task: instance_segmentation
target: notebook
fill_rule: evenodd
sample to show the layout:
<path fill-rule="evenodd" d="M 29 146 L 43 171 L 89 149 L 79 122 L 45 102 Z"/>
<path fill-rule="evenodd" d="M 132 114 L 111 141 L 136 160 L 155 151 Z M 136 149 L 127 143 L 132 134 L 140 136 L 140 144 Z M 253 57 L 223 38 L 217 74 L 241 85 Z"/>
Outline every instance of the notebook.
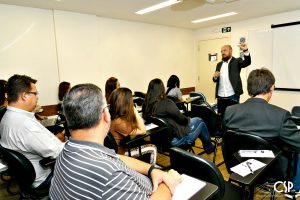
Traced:
<path fill-rule="evenodd" d="M 48 126 L 52 126 L 56 124 L 58 117 L 58 115 L 51 115 L 53 116 L 48 116 L 47 118 L 42 120 L 41 123 L 43 126 L 47 127 Z"/>
<path fill-rule="evenodd" d="M 176 185 L 175 191 L 173 195 L 172 200 L 187 200 L 192 197 L 195 193 L 202 189 L 206 184 L 206 182 L 200 180 L 187 175 L 186 174 L 182 174 L 181 177 L 182 177 L 182 181 L 177 187 Z"/>

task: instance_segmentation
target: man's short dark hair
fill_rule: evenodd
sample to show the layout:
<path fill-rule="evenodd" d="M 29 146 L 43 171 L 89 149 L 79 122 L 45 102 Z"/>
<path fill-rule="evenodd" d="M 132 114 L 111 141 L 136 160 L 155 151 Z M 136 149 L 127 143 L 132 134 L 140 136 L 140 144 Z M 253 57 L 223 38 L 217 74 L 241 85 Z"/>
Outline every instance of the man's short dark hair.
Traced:
<path fill-rule="evenodd" d="M 63 103 L 63 107 L 65 115 L 69 129 L 73 130 L 89 128 L 94 127 L 99 123 L 103 109 L 107 106 L 105 99 L 102 94 L 102 92 L 100 88 L 93 84 L 80 84 L 73 87 L 65 97 Z"/>
<path fill-rule="evenodd" d="M 261 69 L 252 70 L 248 77 L 247 82 L 247 86 L 248 94 L 252 97 L 254 97 L 261 94 L 265 94 L 269 92 L 270 92 L 271 88 L 275 83 L 275 79 L 272 73 L 272 72 L 265 68 L 261 68 Z"/>
<path fill-rule="evenodd" d="M 34 84 L 38 81 L 26 75 L 20 75 L 16 74 L 14 75 L 8 79 L 7 86 L 7 97 L 8 103 L 12 102 L 16 102 L 18 99 L 20 94 L 24 92 L 29 92 L 31 89 L 31 83 Z"/>

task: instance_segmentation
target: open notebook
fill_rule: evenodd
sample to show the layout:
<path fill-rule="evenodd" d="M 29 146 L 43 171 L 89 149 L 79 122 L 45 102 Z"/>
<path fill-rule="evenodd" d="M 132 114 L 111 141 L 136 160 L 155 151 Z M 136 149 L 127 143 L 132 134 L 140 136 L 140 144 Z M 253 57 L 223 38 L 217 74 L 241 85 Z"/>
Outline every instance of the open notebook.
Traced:
<path fill-rule="evenodd" d="M 177 187 L 176 185 L 175 191 L 173 195 L 172 200 L 187 200 L 192 197 L 195 193 L 202 189 L 206 184 L 206 182 L 202 181 L 192 177 L 185 174 L 183 174 L 181 175 L 182 179 L 182 181 Z"/>
<path fill-rule="evenodd" d="M 51 115 L 53 116 L 48 116 L 47 118 L 42 120 L 41 123 L 43 126 L 48 127 L 46 126 L 51 126 L 55 125 L 58 119 L 58 115 Z"/>

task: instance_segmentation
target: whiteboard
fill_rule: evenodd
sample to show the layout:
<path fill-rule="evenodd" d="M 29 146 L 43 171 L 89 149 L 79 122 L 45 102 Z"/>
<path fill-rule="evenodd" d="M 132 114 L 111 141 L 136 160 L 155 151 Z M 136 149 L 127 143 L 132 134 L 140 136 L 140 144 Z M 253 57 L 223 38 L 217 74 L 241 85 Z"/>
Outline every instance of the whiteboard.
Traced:
<path fill-rule="evenodd" d="M 300 85 L 299 76 L 300 72 L 299 59 L 300 32 L 300 25 L 294 25 L 290 26 L 286 26 L 278 28 L 274 28 L 273 31 L 273 72 L 276 79 L 276 88 L 289 89 L 300 89 Z"/>

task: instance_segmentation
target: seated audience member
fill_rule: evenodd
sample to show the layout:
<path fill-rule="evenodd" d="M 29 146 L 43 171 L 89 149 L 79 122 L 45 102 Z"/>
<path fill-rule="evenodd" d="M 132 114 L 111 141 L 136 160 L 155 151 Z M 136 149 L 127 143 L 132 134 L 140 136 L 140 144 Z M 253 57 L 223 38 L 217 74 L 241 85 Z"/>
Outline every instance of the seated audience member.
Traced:
<path fill-rule="evenodd" d="M 100 89 L 96 86 L 92 84 L 81 84 L 73 87 L 63 100 L 63 105 L 66 117 L 71 133 L 71 137 L 60 154 L 56 162 L 54 173 L 49 195 L 52 200 L 71 199 L 166 199 L 170 199 L 176 185 L 181 181 L 181 177 L 176 171 L 172 170 L 165 172 L 157 169 L 153 169 L 151 165 L 127 156 L 117 155 L 113 150 L 106 148 L 103 144 L 110 127 L 110 115 L 106 101 Z"/>
<path fill-rule="evenodd" d="M 6 107 L 7 105 L 7 98 L 6 100 L 7 91 L 6 89 L 7 81 L 3 80 L 0 80 L 0 110 L 2 107 Z"/>
<path fill-rule="evenodd" d="M 248 93 L 251 97 L 243 103 L 231 106 L 226 109 L 224 117 L 224 124 L 226 128 L 231 130 L 259 136 L 267 140 L 274 146 L 281 149 L 283 146 L 287 146 L 298 152 L 300 151 L 300 132 L 295 123 L 290 119 L 291 115 L 288 111 L 274 105 L 268 103 L 272 96 L 275 86 L 275 79 L 272 73 L 267 69 L 262 68 L 254 70 L 249 74 L 247 81 L 247 87 Z M 287 162 L 281 161 L 282 157 L 274 164 L 279 164 L 278 166 L 274 166 L 274 169 L 281 169 L 284 173 L 287 168 Z M 300 176 L 298 172 L 293 189 L 300 190 Z M 297 166 L 300 167 L 299 161 Z M 276 176 L 277 173 L 271 174 Z"/>
<path fill-rule="evenodd" d="M 179 78 L 175 75 L 171 75 L 167 82 L 167 84 L 166 95 L 169 96 L 173 97 L 179 100 L 182 100 L 182 93 L 180 89 L 180 82 Z"/>
<path fill-rule="evenodd" d="M 71 88 L 71 84 L 68 82 L 63 81 L 63 83 L 62 81 L 59 85 L 58 95 L 59 103 L 59 110 L 62 114 L 63 113 L 62 106 L 61 106 L 63 99 L 68 92 Z"/>
<path fill-rule="evenodd" d="M 110 106 L 111 123 L 110 130 L 117 143 L 119 147 L 118 150 L 118 154 L 122 154 L 127 153 L 125 148 L 120 145 L 120 141 L 125 137 L 131 135 L 140 135 L 146 133 L 146 128 L 144 122 L 142 118 L 138 113 L 134 106 L 133 102 L 132 91 L 127 88 L 118 88 L 113 91 L 110 96 L 108 102 Z M 143 145 L 141 148 L 142 154 L 146 154 L 150 153 L 151 155 L 150 159 L 150 163 L 155 164 L 156 160 L 156 146 L 148 144 L 150 145 Z M 139 156 L 139 150 L 137 149 L 130 154 Z"/>
<path fill-rule="evenodd" d="M 147 117 L 153 116 L 161 118 L 167 122 L 173 129 L 173 138 L 170 142 L 171 146 L 176 146 L 189 145 L 193 144 L 198 136 L 201 140 L 206 153 L 213 153 L 214 147 L 210 139 L 210 135 L 206 126 L 202 119 L 197 117 L 191 119 L 183 115 L 178 108 L 174 102 L 166 97 L 165 90 L 163 83 L 160 79 L 154 79 L 149 82 L 146 98 L 143 107 L 143 118 L 147 120 Z"/>
<path fill-rule="evenodd" d="M 8 103 L 7 110 L 2 119 L 0 125 L 0 131 L 1 135 L 0 144 L 5 148 L 11 149 L 19 152 L 28 158 L 33 165 L 36 173 L 36 177 L 32 187 L 49 188 L 50 186 L 52 175 L 50 167 L 44 168 L 39 163 L 40 160 L 47 157 L 56 158 L 62 149 L 64 144 L 41 124 L 36 119 L 33 112 L 32 112 L 37 103 L 38 97 L 37 89 L 35 84 L 37 81 L 25 75 L 14 75 L 9 78 L 7 85 L 7 91 Z"/>
<path fill-rule="evenodd" d="M 106 81 L 105 88 L 105 97 L 107 102 L 108 100 L 110 95 L 113 91 L 114 90 L 120 87 L 120 84 L 117 78 L 113 77 L 111 77 Z"/>

